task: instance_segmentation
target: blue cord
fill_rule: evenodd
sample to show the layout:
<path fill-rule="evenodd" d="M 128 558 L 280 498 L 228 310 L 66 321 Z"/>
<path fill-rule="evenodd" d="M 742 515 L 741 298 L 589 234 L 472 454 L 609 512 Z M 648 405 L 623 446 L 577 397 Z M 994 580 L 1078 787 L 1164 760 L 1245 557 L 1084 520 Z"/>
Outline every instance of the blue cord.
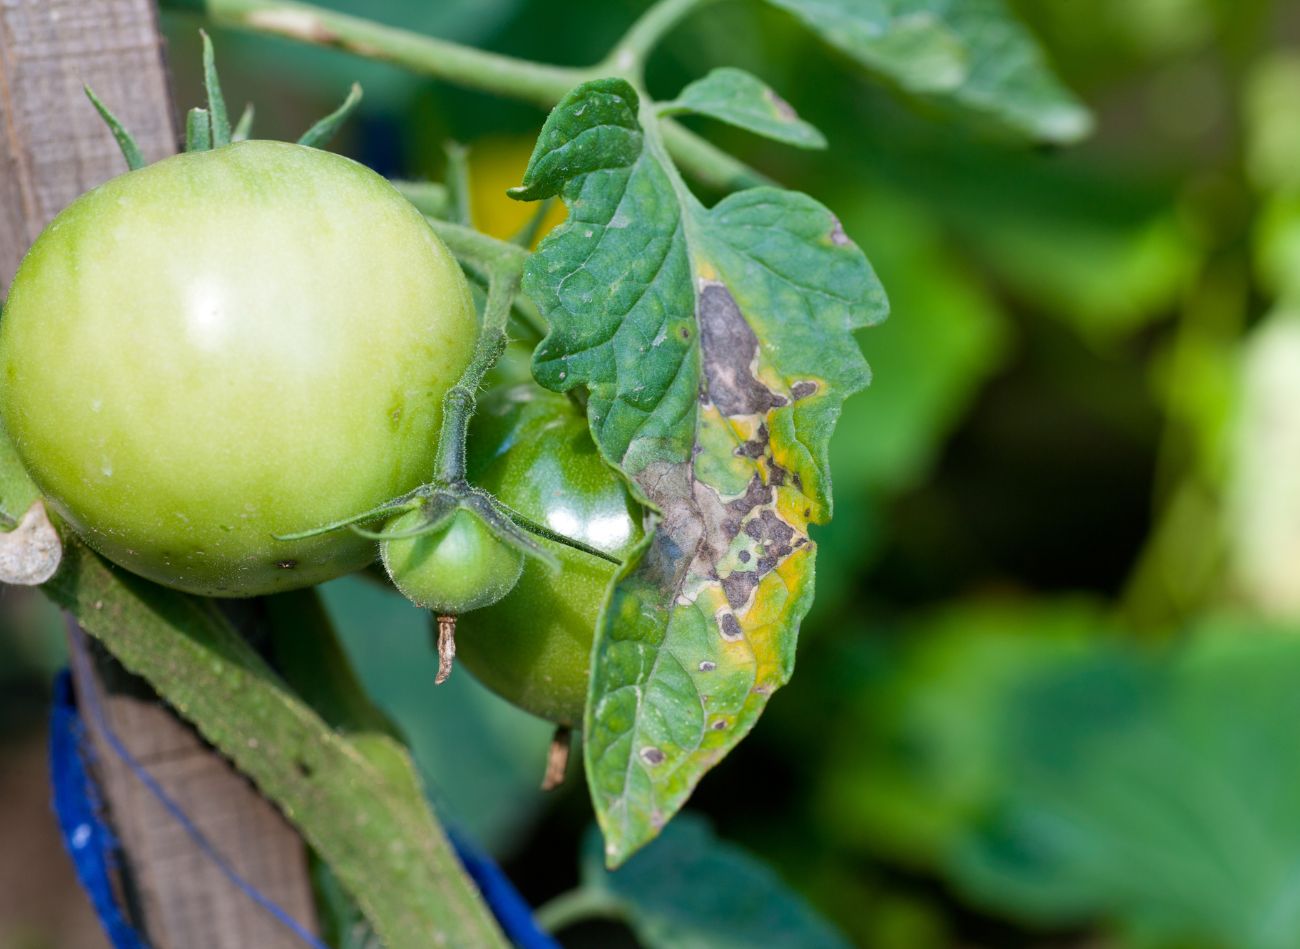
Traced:
<path fill-rule="evenodd" d="M 557 941 L 538 926 L 530 906 L 495 862 L 455 829 L 448 826 L 447 832 L 461 862 L 477 886 L 505 934 L 518 949 L 562 949 Z"/>
<path fill-rule="evenodd" d="M 57 676 L 51 721 L 50 756 L 56 815 L 66 848 L 72 858 L 79 881 L 88 894 L 114 949 L 147 949 L 147 944 L 121 913 L 111 882 L 117 843 L 104 820 L 96 786 L 85 765 L 88 749 L 85 727 L 79 715 L 70 673 L 65 670 Z M 537 925 L 530 906 L 498 866 L 466 836 L 450 828 L 447 832 L 457 855 L 508 938 L 519 949 L 560 949 L 560 944 Z M 88 695 L 89 716 L 113 752 L 179 824 L 200 849 L 237 888 L 273 916 L 312 949 L 328 948 L 280 907 L 263 895 L 231 868 L 192 821 L 122 743 L 109 724 L 96 695 Z M 84 651 L 77 650 L 71 659 L 78 664 L 89 661 Z"/>
<path fill-rule="evenodd" d="M 110 748 L 147 790 L 181 826 L 185 833 L 203 853 L 234 886 L 266 911 L 305 944 L 313 949 L 328 949 L 325 943 L 318 939 L 289 914 L 249 883 L 227 862 L 185 812 L 166 792 L 145 767 L 138 762 L 113 731 L 93 689 L 87 695 L 88 712 L 92 721 Z M 71 661 L 88 673 L 88 658 L 83 649 L 75 649 Z"/>
<path fill-rule="evenodd" d="M 120 912 L 112 886 L 113 855 L 116 851 L 116 842 L 101 817 L 100 803 L 81 753 L 85 727 L 78 716 L 69 672 L 65 670 L 56 676 L 49 745 L 49 756 L 53 785 L 53 806 L 61 834 L 79 880 L 87 894 L 114 949 L 145 949 L 145 944 Z"/>

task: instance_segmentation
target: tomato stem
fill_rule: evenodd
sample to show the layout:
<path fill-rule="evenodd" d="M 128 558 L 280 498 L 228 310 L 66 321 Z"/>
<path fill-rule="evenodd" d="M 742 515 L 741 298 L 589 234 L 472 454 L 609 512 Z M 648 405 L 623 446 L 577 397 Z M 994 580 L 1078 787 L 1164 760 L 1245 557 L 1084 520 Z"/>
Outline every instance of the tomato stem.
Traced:
<path fill-rule="evenodd" d="M 571 748 L 572 730 L 569 726 L 557 725 L 548 752 L 545 770 L 540 790 L 551 791 L 563 784 L 567 771 Z"/>
<path fill-rule="evenodd" d="M 437 633 L 436 647 L 438 658 L 438 671 L 435 677 L 435 685 L 441 685 L 448 679 L 452 671 L 456 652 L 455 635 L 457 619 L 455 615 L 447 614 L 441 614 L 436 617 Z"/>
<path fill-rule="evenodd" d="M 344 50 L 365 58 L 388 62 L 459 86 L 531 103 L 549 110 L 572 88 L 587 80 L 610 74 L 629 74 L 617 65 L 626 65 L 636 77 L 642 72 L 636 57 L 625 64 L 613 63 L 613 54 L 594 67 L 580 68 L 552 65 L 481 50 L 291 0 L 161 0 L 163 9 L 199 11 L 223 26 L 280 36 L 300 42 Z M 766 178 L 729 154 L 669 119 L 664 123 L 665 139 L 676 161 L 691 177 L 716 190 L 731 190 L 767 182 Z M 633 56 L 643 57 L 666 31 L 695 7 L 711 0 L 661 0 L 637 21 L 616 50 L 627 45 Z"/>

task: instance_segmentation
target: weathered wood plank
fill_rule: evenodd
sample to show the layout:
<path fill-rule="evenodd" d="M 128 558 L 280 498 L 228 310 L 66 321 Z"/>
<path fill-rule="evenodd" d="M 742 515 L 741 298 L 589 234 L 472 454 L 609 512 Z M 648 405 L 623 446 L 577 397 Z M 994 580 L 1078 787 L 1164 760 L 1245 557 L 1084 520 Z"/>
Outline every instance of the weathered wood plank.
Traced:
<path fill-rule="evenodd" d="M 80 193 L 125 170 L 118 147 L 81 91 L 87 83 L 135 134 L 147 159 L 154 160 L 175 152 L 178 137 L 152 0 L 0 0 L 0 292 L 7 288 L 23 254 L 47 222 Z M 147 687 L 101 654 L 76 683 L 84 704 L 96 695 L 111 729 L 212 843 L 224 861 L 254 887 L 310 929 L 315 926 L 304 846 L 287 822 L 250 784 L 153 696 Z M 110 819 L 128 855 L 121 884 L 136 920 L 157 949 L 235 949 L 302 945 L 284 926 L 240 891 L 112 751 L 101 732 L 91 727 Z M 75 629 L 70 639 L 74 649 L 86 649 L 86 639 Z"/>

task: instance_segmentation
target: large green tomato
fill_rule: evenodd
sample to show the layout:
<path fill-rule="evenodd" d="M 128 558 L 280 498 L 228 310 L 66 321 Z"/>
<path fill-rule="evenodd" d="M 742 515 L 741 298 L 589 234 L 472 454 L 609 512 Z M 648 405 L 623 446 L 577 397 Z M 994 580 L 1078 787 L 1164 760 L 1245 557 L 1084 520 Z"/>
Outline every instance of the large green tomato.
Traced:
<path fill-rule="evenodd" d="M 584 417 L 568 398 L 529 385 L 494 392 L 479 409 L 470 432 L 469 478 L 526 517 L 619 558 L 626 558 L 643 535 L 640 510 L 620 478 L 599 456 Z M 463 615 L 458 622 L 457 657 L 488 687 L 529 712 L 562 724 L 577 725 L 582 721 L 594 632 L 604 598 L 616 568 L 611 562 L 545 539 L 541 543 L 558 557 L 562 567 L 557 573 L 533 558 L 527 558 L 522 576 L 512 592 L 495 605 Z"/>
<path fill-rule="evenodd" d="M 382 177 L 343 157 L 293 144 L 254 141 L 168 159 L 120 177 L 82 196 L 55 219 L 33 246 L 14 280 L 0 327 L 0 416 L 25 466 L 55 508 L 89 544 L 116 563 L 165 585 L 207 595 L 255 595 L 313 584 L 359 568 L 374 559 L 375 545 L 346 531 L 292 543 L 274 540 L 375 506 L 426 481 L 432 474 L 443 396 L 468 364 L 476 341 L 477 321 L 467 284 L 454 259 L 418 213 Z"/>

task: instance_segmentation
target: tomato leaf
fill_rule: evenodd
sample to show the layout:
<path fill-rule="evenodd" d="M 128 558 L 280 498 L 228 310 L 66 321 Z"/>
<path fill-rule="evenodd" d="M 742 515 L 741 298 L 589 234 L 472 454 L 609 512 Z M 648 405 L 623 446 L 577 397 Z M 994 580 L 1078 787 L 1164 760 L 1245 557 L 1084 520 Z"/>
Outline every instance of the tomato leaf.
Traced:
<path fill-rule="evenodd" d="M 529 260 L 523 286 L 551 322 L 551 331 L 534 353 L 534 374 L 542 385 L 557 391 L 587 388 L 589 425 L 600 449 L 659 515 L 657 527 L 619 573 L 595 643 L 585 725 L 588 778 L 611 864 L 619 863 L 658 832 L 708 770 L 750 730 L 771 693 L 790 677 L 798 627 L 811 602 L 814 550 L 806 528 L 830 517 L 829 437 L 844 398 L 865 385 L 870 375 L 851 331 L 885 316 L 885 295 L 864 256 L 828 210 L 805 195 L 768 187 L 741 191 L 706 209 L 685 187 L 658 139 L 657 119 L 628 83 L 617 79 L 585 83 L 564 99 L 548 119 L 519 193 L 540 196 L 560 188 L 570 215 Z"/>
<path fill-rule="evenodd" d="M 1089 113 L 1055 77 L 1034 37 L 1009 13 L 1003 0 L 768 0 L 773 4 L 791 12 L 821 37 L 868 68 L 888 78 L 910 92 L 940 96 L 962 108 L 997 119 L 1022 132 L 1050 142 L 1074 142 L 1089 133 L 1092 123 Z"/>
<path fill-rule="evenodd" d="M 720 67 L 685 87 L 676 99 L 659 107 L 660 114 L 693 113 L 710 117 L 769 138 L 802 148 L 826 148 L 826 139 L 816 128 L 800 119 L 788 103 L 758 78 L 743 70 L 730 67 Z"/>
<path fill-rule="evenodd" d="M 615 873 L 602 867 L 602 846 L 594 833 L 585 843 L 582 865 L 583 889 L 601 894 L 605 902 L 616 905 L 646 949 L 737 949 L 761 945 L 802 947 L 806 949 L 842 949 L 848 942 L 820 917 L 769 868 L 743 850 L 716 837 L 705 820 L 694 814 L 685 813 L 656 841 Z M 700 881 L 719 881 L 716 885 L 702 886 Z"/>

